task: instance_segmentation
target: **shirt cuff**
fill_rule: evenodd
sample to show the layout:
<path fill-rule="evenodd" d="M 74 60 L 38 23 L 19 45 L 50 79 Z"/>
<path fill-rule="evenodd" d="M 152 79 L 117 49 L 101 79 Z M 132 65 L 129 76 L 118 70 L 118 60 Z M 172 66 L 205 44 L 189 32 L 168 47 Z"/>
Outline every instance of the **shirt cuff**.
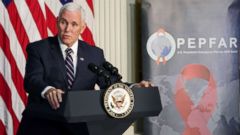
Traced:
<path fill-rule="evenodd" d="M 50 89 L 53 88 L 55 89 L 55 87 L 49 86 L 45 87 L 45 88 L 41 93 L 42 98 L 46 99 L 45 98 L 44 94 Z"/>
<path fill-rule="evenodd" d="M 130 85 L 129 88 L 132 88 L 138 86 L 139 88 L 139 83 L 134 83 Z"/>

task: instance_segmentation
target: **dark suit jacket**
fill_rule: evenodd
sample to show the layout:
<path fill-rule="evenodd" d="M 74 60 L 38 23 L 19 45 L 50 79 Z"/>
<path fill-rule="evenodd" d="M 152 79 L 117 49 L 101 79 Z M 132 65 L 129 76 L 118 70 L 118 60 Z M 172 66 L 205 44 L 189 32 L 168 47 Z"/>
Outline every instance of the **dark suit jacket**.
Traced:
<path fill-rule="evenodd" d="M 49 38 L 29 44 L 27 47 L 28 59 L 27 57 L 26 71 L 24 80 L 24 84 L 25 90 L 29 93 L 28 104 L 23 114 L 24 115 L 30 115 L 34 113 L 40 115 L 38 116 L 43 116 L 39 110 L 50 109 L 54 112 L 51 108 L 46 99 L 41 98 L 41 93 L 46 86 L 52 86 L 56 88 L 61 89 L 67 92 L 66 71 L 65 67 L 64 60 L 57 37 L 49 37 Z M 92 72 L 88 69 L 88 64 L 93 63 L 97 65 L 101 65 L 105 60 L 102 49 L 95 47 L 91 46 L 84 42 L 79 40 L 77 64 L 75 79 L 71 91 L 78 90 L 90 90 L 94 89 L 95 82 L 101 87 L 105 85 L 103 81 L 97 77 L 97 75 Z"/>

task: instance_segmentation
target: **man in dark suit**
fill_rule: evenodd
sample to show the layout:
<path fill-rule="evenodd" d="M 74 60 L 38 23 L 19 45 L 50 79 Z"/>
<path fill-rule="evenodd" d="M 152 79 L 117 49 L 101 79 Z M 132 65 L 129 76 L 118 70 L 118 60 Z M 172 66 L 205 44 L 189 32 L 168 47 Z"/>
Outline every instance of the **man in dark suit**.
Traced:
<path fill-rule="evenodd" d="M 23 111 L 23 116 L 17 135 L 89 135 L 85 123 L 81 123 L 71 124 L 55 120 L 55 116 L 51 116 L 53 119 L 46 119 L 43 114 L 35 110 L 46 109 L 56 112 L 60 107 L 65 92 L 75 90 L 89 90 L 94 89 L 95 84 L 98 84 L 102 88 L 106 87 L 106 83 L 88 69 L 88 64 L 93 63 L 100 66 L 105 60 L 103 53 L 103 50 L 97 47 L 93 47 L 82 41 L 79 38 L 80 33 L 84 30 L 85 26 L 83 11 L 79 5 L 72 3 L 68 3 L 61 8 L 59 14 L 57 21 L 58 35 L 54 37 L 50 37 L 46 39 L 32 43 L 27 46 L 27 51 L 28 55 L 24 80 L 24 86 L 28 94 L 28 103 L 24 112 Z M 148 82 L 142 81 L 139 85 L 149 86 Z"/>
<path fill-rule="evenodd" d="M 46 39 L 32 43 L 27 46 L 27 51 L 28 55 L 24 80 L 24 86 L 28 94 L 29 94 L 28 103 L 24 112 L 23 113 L 23 117 L 18 130 L 18 135 L 76 135 L 88 135 L 85 123 L 71 124 L 50 120 L 35 116 L 40 114 L 33 114 L 37 104 L 41 107 L 45 106 L 56 110 L 60 107 L 63 94 L 70 90 L 93 90 L 96 83 L 101 87 L 105 85 L 103 81 L 102 82 L 98 79 L 97 75 L 88 70 L 88 63 L 93 63 L 99 65 L 105 61 L 103 51 L 97 47 L 93 47 L 78 39 L 85 26 L 83 11 L 79 5 L 72 3 L 68 3 L 61 8 L 57 21 L 58 35 L 54 37 L 50 37 Z M 70 48 L 70 52 L 66 52 L 64 51 Z"/>

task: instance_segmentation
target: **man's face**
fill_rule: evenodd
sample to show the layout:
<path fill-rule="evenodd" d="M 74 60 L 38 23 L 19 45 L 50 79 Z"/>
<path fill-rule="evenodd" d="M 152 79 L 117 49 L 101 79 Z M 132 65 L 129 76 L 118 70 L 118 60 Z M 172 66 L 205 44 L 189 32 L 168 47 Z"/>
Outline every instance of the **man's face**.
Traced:
<path fill-rule="evenodd" d="M 84 24 L 81 18 L 81 13 L 78 11 L 74 11 L 64 10 L 60 16 L 59 17 L 57 21 L 57 25 L 60 39 L 61 39 L 61 41 L 69 47 L 72 46 L 75 41 L 78 40 L 80 34 L 83 28 Z"/>

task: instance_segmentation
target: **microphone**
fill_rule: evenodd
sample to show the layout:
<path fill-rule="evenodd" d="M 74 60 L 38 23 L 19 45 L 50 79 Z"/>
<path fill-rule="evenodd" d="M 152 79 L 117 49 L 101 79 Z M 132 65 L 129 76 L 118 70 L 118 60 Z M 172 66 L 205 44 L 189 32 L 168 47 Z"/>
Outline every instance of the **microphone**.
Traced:
<path fill-rule="evenodd" d="M 93 72 L 100 76 L 102 76 L 102 75 L 104 71 L 104 70 L 99 67 L 96 65 L 92 63 L 91 62 L 88 66 L 89 69 Z"/>
<path fill-rule="evenodd" d="M 111 64 L 112 63 L 105 61 L 107 62 L 105 62 L 102 64 L 104 68 L 110 72 L 111 74 L 116 76 L 117 77 L 117 81 L 121 82 L 122 76 L 118 73 L 118 69 Z"/>
<path fill-rule="evenodd" d="M 92 72 L 97 74 L 98 76 L 103 77 L 105 81 L 108 86 L 111 85 L 111 81 L 109 73 L 108 73 L 102 68 L 92 63 L 91 62 L 88 66 L 88 67 Z"/>

